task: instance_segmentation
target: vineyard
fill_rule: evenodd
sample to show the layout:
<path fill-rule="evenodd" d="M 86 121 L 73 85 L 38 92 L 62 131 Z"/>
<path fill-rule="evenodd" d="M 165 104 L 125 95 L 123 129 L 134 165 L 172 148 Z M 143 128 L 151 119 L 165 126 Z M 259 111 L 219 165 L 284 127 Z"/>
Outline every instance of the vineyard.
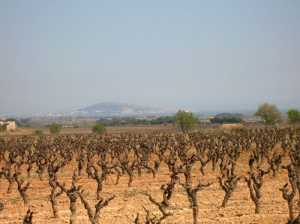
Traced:
<path fill-rule="evenodd" d="M 126 133 L 99 135 L 85 134 L 26 136 L 4 136 L 0 138 L 0 223 L 6 224 L 19 223 L 29 224 L 34 223 L 68 223 L 72 224 L 89 223 L 93 224 L 108 223 L 156 224 L 173 223 L 191 223 L 195 224 L 210 223 L 300 223 L 300 129 L 288 127 L 284 128 L 262 128 L 240 129 L 228 131 L 208 133 L 194 132 L 188 134 L 178 133 Z"/>

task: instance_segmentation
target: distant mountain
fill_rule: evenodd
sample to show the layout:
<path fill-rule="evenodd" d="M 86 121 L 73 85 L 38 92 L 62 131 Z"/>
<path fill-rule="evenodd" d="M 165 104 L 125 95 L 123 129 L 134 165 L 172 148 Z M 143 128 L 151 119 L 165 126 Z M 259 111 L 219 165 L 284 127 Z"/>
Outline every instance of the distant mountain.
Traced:
<path fill-rule="evenodd" d="M 72 112 L 71 115 L 74 116 L 98 117 L 125 117 L 136 116 L 157 115 L 167 114 L 171 112 L 169 111 L 164 109 L 148 107 L 141 106 L 137 105 L 133 105 L 125 103 L 106 102 L 104 103 L 100 103 L 89 106 Z"/>

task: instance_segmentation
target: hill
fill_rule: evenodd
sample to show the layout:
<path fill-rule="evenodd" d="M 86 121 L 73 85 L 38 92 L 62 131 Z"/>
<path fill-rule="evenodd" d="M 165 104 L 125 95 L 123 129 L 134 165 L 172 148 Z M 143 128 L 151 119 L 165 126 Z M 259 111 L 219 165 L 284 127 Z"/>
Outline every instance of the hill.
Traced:
<path fill-rule="evenodd" d="M 170 113 L 167 110 L 158 108 L 148 107 L 124 103 L 108 102 L 103 102 L 105 103 L 100 103 L 89 106 L 72 112 L 72 115 L 78 116 L 97 117 L 124 117 L 137 116 L 156 115 L 160 115 Z"/>

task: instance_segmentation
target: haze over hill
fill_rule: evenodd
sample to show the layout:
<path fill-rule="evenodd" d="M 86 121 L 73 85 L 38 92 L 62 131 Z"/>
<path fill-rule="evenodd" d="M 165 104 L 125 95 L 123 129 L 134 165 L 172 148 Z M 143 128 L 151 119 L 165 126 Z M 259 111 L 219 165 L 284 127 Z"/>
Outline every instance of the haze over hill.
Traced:
<path fill-rule="evenodd" d="M 175 112 L 170 110 L 160 108 L 148 107 L 138 105 L 134 105 L 125 103 L 109 102 L 103 102 L 105 103 L 100 103 L 89 106 L 72 112 L 71 113 L 72 116 L 77 116 L 98 117 L 108 117 L 115 116 L 119 117 L 126 116 L 134 116 L 155 115 L 161 115 L 170 113 Z"/>
<path fill-rule="evenodd" d="M 251 115 L 255 112 L 255 108 L 248 110 L 233 110 L 235 109 L 227 110 L 205 110 L 205 109 L 197 111 L 198 110 L 192 110 L 192 108 L 188 107 L 166 108 L 168 107 L 156 107 L 145 105 L 132 104 L 128 103 L 112 102 L 99 102 L 101 103 L 94 104 L 87 106 L 70 110 L 66 110 L 59 112 L 50 112 L 42 114 L 34 115 L 30 115 L 33 117 L 37 116 L 46 117 L 99 117 L 132 117 L 155 116 L 160 116 L 171 115 L 175 114 L 179 110 L 183 110 L 190 111 L 200 116 L 204 116 L 220 114 L 225 113 L 232 113 L 233 115 L 240 114 L 246 115 Z"/>

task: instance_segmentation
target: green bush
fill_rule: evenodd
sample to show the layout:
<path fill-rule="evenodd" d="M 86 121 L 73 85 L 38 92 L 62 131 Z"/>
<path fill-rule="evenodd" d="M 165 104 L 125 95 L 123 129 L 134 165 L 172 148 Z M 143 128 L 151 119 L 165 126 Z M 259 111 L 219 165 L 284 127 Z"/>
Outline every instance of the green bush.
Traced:
<path fill-rule="evenodd" d="M 34 135 L 40 136 L 43 135 L 43 131 L 39 129 L 38 129 L 34 131 Z"/>
<path fill-rule="evenodd" d="M 287 113 L 288 115 L 288 119 L 290 123 L 295 123 L 300 122 L 300 112 L 298 110 L 294 109 L 290 109 Z"/>
<path fill-rule="evenodd" d="M 176 123 L 179 128 L 182 132 L 187 132 L 191 130 L 195 127 L 198 122 L 197 116 L 196 118 L 193 114 L 194 113 L 183 111 L 179 110 L 181 111 L 178 111 L 175 117 Z"/>
<path fill-rule="evenodd" d="M 93 133 L 97 134 L 101 134 L 105 133 L 106 129 L 104 125 L 100 123 L 96 123 L 98 124 L 94 125 L 92 129 Z"/>
<path fill-rule="evenodd" d="M 49 130 L 51 134 L 59 134 L 60 133 L 62 129 L 62 125 L 60 124 L 54 123 L 49 126 Z"/>

